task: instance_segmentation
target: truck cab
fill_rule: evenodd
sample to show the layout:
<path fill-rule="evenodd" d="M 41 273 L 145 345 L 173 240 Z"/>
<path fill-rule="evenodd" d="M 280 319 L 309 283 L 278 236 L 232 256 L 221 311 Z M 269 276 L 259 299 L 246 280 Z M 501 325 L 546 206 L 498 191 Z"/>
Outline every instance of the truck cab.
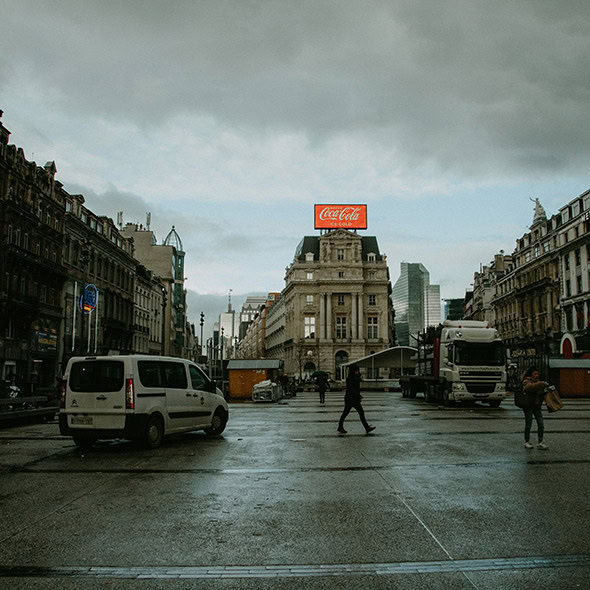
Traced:
<path fill-rule="evenodd" d="M 440 359 L 439 374 L 443 391 L 443 400 L 458 401 L 479 400 L 488 402 L 492 407 L 498 407 L 506 395 L 506 363 L 504 346 L 496 330 L 486 322 L 461 320 L 455 321 L 446 320 L 442 325 L 440 337 Z"/>

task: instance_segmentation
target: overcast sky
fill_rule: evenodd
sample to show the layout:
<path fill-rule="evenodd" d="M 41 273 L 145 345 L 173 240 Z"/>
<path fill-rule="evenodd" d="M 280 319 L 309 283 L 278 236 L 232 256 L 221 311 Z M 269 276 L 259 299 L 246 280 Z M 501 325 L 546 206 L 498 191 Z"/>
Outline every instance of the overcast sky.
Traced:
<path fill-rule="evenodd" d="M 533 197 L 538 197 L 549 215 L 588 188 L 590 77 L 590 3 L 586 1 L 512 0 L 411 0 L 161 1 L 37 1 L 3 1 L 0 20 L 0 106 L 13 143 L 23 148 L 27 158 L 42 164 L 53 159 L 66 191 L 85 194 L 87 206 L 97 213 L 114 218 L 123 209 L 125 222 L 144 223 L 148 210 L 159 241 L 174 224 L 184 243 L 190 319 L 196 323 L 202 306 L 211 316 L 226 307 L 229 288 L 239 304 L 245 293 L 279 291 L 284 287 L 284 270 L 303 235 L 313 235 L 313 203 L 367 203 L 369 227 L 365 235 L 375 235 L 388 259 L 393 283 L 399 277 L 400 261 L 423 262 L 444 298 L 463 297 L 481 263 L 487 265 L 501 248 L 509 253 L 533 220 Z"/>

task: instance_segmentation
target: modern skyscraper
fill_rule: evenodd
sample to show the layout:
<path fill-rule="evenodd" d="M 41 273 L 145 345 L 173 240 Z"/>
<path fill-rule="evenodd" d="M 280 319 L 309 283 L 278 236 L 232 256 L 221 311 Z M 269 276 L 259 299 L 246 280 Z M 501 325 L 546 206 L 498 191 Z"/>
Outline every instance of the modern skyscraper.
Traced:
<path fill-rule="evenodd" d="M 413 346 L 417 343 L 414 336 L 427 327 L 431 325 L 435 326 L 439 324 L 441 319 L 440 300 L 440 285 L 430 285 L 430 276 L 428 270 L 420 263 L 414 263 L 402 262 L 400 266 L 400 276 L 393 287 L 392 294 L 393 305 L 395 313 L 395 323 L 397 344 Z"/>

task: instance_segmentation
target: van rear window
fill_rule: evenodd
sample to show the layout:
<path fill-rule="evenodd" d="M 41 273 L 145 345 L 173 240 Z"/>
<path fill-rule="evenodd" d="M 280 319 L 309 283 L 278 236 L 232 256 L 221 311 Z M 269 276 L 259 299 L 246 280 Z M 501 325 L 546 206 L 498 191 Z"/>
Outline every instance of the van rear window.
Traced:
<path fill-rule="evenodd" d="M 95 361 L 83 361 L 74 363 L 71 368 L 69 379 L 69 386 L 72 391 L 77 392 L 111 392 L 120 391 L 124 385 L 124 363 L 120 361 L 106 361 L 99 360 Z"/>

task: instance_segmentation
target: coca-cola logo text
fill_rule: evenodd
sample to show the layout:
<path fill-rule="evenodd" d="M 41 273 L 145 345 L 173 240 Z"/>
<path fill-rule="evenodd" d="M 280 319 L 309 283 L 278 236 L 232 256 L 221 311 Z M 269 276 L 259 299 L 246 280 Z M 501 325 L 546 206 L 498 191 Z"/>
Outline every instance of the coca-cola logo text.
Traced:
<path fill-rule="evenodd" d="M 315 205 L 315 225 L 316 229 L 343 227 L 345 228 L 366 229 L 367 225 L 366 205 Z"/>

